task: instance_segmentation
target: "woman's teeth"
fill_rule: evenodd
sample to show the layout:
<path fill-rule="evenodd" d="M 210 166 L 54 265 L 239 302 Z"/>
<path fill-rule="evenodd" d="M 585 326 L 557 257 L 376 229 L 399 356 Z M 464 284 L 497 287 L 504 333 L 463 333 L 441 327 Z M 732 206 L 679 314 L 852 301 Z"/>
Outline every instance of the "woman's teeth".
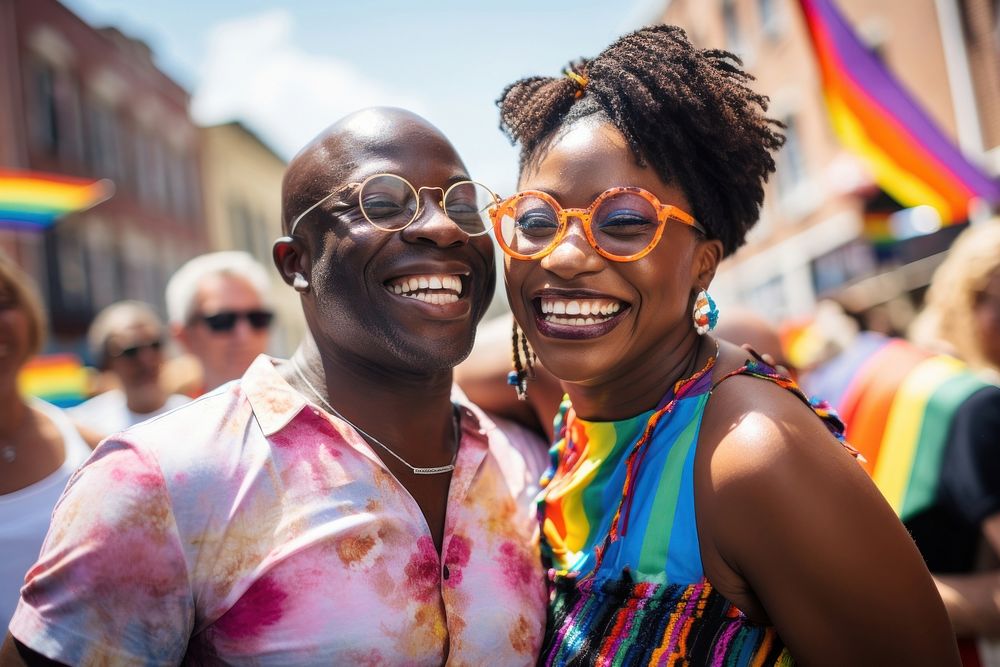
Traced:
<path fill-rule="evenodd" d="M 387 285 L 388 289 L 398 295 L 438 305 L 453 303 L 458 301 L 462 292 L 461 280 L 458 276 L 441 274 L 432 275 L 407 276 L 390 281 Z"/>
<path fill-rule="evenodd" d="M 541 298 L 541 310 L 545 321 L 555 324 L 574 326 L 587 326 L 607 321 L 620 311 L 622 304 L 616 300 L 604 299 L 567 299 Z"/>

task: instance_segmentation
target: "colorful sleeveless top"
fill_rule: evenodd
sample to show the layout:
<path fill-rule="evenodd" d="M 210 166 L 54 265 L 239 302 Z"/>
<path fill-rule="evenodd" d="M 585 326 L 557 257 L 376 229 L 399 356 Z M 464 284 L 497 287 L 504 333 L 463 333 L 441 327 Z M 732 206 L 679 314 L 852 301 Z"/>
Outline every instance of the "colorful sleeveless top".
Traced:
<path fill-rule="evenodd" d="M 690 379 L 679 381 L 653 410 L 620 422 L 589 422 L 576 416 L 567 398 L 554 424 L 557 440 L 551 451 L 552 465 L 543 480 L 538 509 L 551 595 L 548 624 L 539 665 L 792 665 L 792 658 L 772 627 L 755 624 L 712 587 L 703 572 L 695 514 L 693 467 L 702 417 L 712 390 L 713 359 Z M 774 381 L 809 403 L 797 386 L 758 359 L 749 359 L 744 366 L 715 383 L 740 373 Z M 842 441 L 843 425 L 825 406 L 811 406 Z"/>

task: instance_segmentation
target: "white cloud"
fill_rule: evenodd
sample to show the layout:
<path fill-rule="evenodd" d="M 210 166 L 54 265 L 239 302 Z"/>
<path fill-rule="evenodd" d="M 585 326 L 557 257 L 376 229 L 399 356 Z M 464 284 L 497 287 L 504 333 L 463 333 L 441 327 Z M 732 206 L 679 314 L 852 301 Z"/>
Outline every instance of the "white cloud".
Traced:
<path fill-rule="evenodd" d="M 209 34 L 206 58 L 199 74 L 199 81 L 193 98 L 192 113 L 199 123 L 212 124 L 241 119 L 258 132 L 280 153 L 289 158 L 325 127 L 351 111 L 370 105 L 389 105 L 405 107 L 421 114 L 425 106 L 420 100 L 397 93 L 388 85 L 364 75 L 348 62 L 307 52 L 293 41 L 293 17 L 287 10 L 277 9 L 218 24 Z"/>

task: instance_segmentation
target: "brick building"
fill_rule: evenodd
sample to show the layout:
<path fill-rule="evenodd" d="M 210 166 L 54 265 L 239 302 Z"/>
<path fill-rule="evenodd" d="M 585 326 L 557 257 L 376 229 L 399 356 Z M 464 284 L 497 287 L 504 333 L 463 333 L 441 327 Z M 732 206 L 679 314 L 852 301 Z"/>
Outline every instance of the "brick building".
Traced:
<path fill-rule="evenodd" d="M 668 3 L 661 19 L 685 27 L 696 46 L 721 47 L 736 52 L 757 79 L 755 87 L 771 98 L 771 115 L 787 123 L 787 143 L 777 156 L 778 172 L 768 185 L 761 220 L 746 246 L 724 264 L 713 288 L 722 303 L 742 302 L 777 319 L 808 312 L 819 297 L 834 296 L 852 310 L 879 316 L 879 326 L 897 331 L 905 327 L 932 272 L 961 226 L 880 247 L 873 246 L 863 233 L 863 215 L 879 198 L 863 164 L 839 145 L 828 120 L 819 75 L 804 19 L 796 0 L 674 0 Z M 833 0 L 853 28 L 965 155 L 995 176 L 1000 172 L 1000 11 L 994 0 Z"/>
<path fill-rule="evenodd" d="M 183 260 L 206 249 L 208 243 L 201 190 L 200 137 L 188 113 L 189 94 L 154 65 L 148 46 L 112 28 L 94 29 L 55 0 L 0 0 L 0 166 L 84 177 L 112 179 L 117 189 L 113 198 L 88 211 L 64 217 L 45 233 L 0 231 L 0 247 L 23 265 L 38 281 L 50 311 L 53 347 L 76 347 L 95 311 L 121 298 L 141 299 L 162 309 L 164 281 Z"/>

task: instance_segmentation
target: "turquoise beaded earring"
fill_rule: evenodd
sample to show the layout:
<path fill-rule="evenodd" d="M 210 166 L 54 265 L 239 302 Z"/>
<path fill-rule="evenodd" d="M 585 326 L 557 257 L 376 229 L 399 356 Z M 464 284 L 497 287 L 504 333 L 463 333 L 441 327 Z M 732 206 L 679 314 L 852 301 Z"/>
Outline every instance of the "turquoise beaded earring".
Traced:
<path fill-rule="evenodd" d="M 702 289 L 696 297 L 692 313 L 692 317 L 696 332 L 700 335 L 704 335 L 713 329 L 717 324 L 719 312 L 717 305 L 707 291 Z"/>

